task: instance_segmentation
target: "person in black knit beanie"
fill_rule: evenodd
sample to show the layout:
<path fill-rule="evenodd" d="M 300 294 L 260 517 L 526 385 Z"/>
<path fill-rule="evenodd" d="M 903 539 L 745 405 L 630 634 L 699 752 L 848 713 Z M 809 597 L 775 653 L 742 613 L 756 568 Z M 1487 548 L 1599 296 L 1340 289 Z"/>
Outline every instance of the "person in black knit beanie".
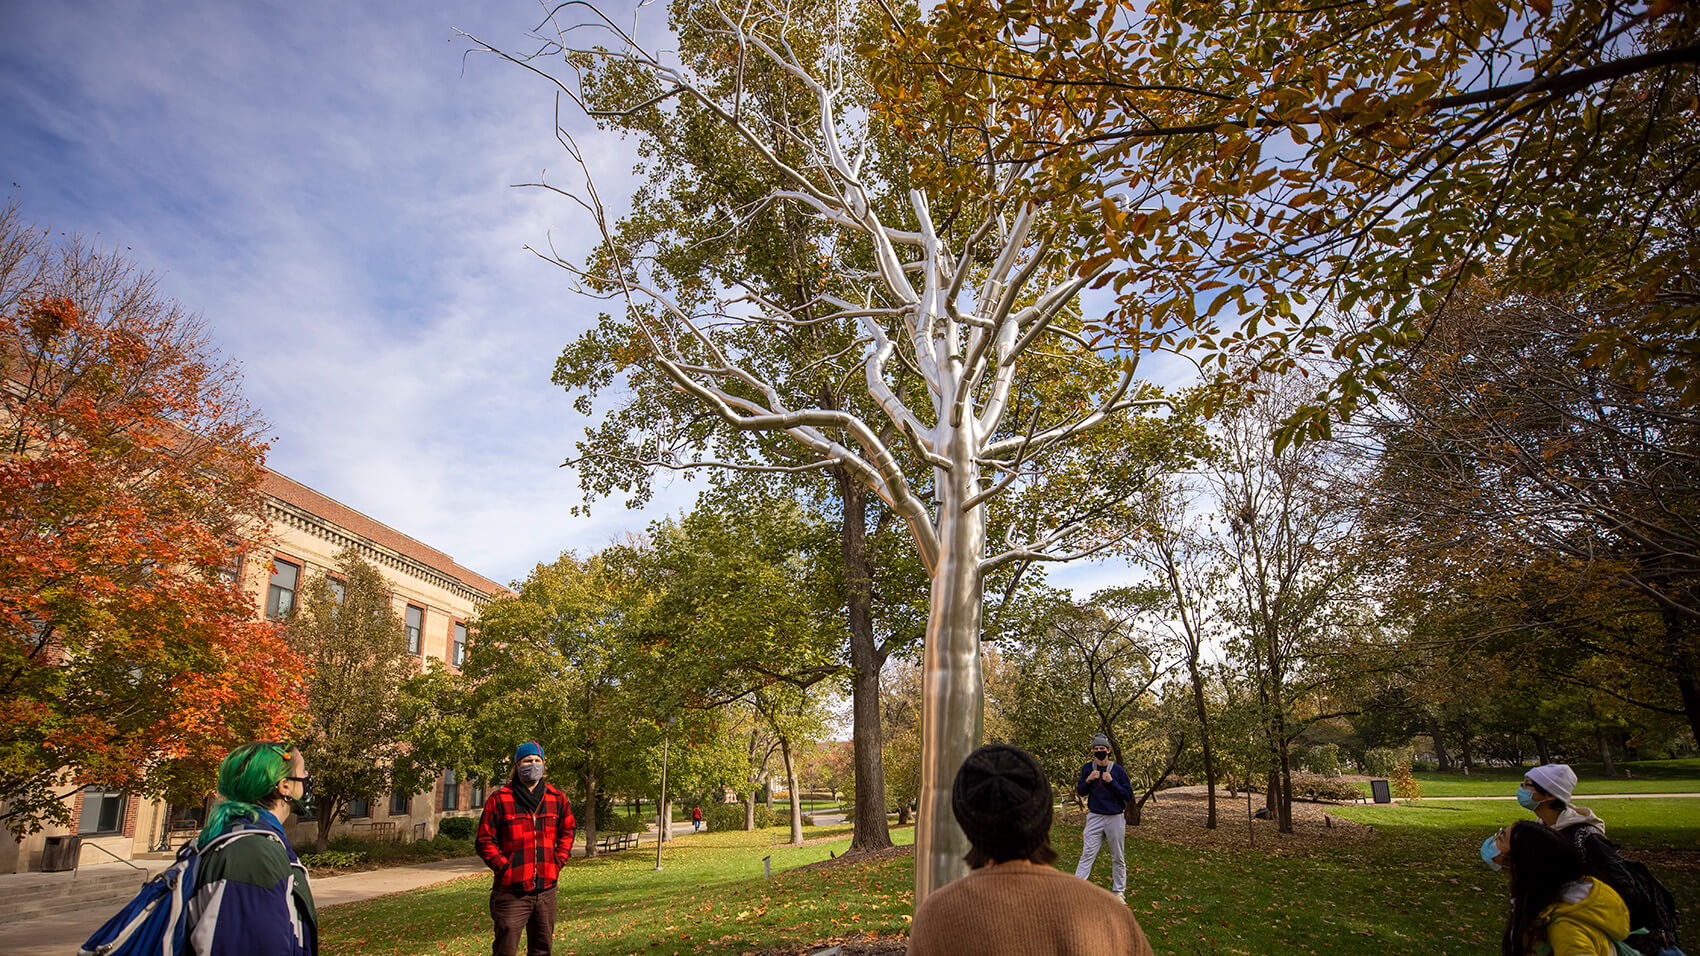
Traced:
<path fill-rule="evenodd" d="M 1053 815 L 1052 787 L 1038 762 L 1023 749 L 1006 745 L 989 745 L 973 752 L 958 771 L 952 790 L 952 811 L 972 846 L 965 859 L 973 870 L 965 877 L 945 885 L 927 897 L 915 912 L 906 951 L 911 956 L 958 956 L 966 951 L 982 956 L 1151 956 L 1152 951 L 1137 921 L 1121 898 L 1049 865 L 1058 858 L 1048 839 Z"/>

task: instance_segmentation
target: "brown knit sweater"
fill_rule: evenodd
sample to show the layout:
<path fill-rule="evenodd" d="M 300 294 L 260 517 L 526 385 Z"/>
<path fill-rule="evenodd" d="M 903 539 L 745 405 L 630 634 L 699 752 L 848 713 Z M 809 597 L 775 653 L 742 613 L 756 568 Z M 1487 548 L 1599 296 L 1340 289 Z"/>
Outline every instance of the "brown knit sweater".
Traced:
<path fill-rule="evenodd" d="M 1152 956 L 1152 949 L 1127 905 L 1108 891 L 1049 866 L 1020 860 L 980 868 L 929 895 L 915 914 L 908 942 L 908 956 L 961 956 L 968 953 L 995 956 Z"/>

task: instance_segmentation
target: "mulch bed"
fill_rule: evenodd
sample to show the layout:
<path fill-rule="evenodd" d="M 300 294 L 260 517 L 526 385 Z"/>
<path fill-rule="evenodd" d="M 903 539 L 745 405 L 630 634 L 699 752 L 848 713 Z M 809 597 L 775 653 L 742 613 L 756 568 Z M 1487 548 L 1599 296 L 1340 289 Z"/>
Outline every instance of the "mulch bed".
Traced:
<path fill-rule="evenodd" d="M 1208 810 L 1207 793 L 1202 785 L 1161 791 L 1144 805 L 1140 826 L 1128 826 L 1128 833 L 1187 847 L 1246 847 L 1250 842 L 1259 851 L 1279 853 L 1304 852 L 1328 846 L 1369 842 L 1375 838 L 1375 828 L 1333 816 L 1336 804 L 1295 801 L 1292 805 L 1294 834 L 1278 834 L 1274 820 L 1252 820 L 1248 831 L 1248 812 L 1244 793 L 1231 797 L 1224 791 L 1217 791 L 1217 828 L 1205 829 Z M 1085 814 L 1077 811 L 1062 814 L 1060 822 L 1072 826 L 1084 826 Z M 1262 795 L 1252 795 L 1253 811 L 1264 805 Z"/>

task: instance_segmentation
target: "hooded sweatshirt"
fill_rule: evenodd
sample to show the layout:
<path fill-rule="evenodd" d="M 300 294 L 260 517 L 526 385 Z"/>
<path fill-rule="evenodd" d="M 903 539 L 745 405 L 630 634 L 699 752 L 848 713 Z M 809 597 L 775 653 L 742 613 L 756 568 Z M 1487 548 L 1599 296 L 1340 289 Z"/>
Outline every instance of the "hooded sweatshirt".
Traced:
<path fill-rule="evenodd" d="M 1602 881 L 1585 878 L 1567 885 L 1561 892 L 1559 900 L 1541 913 L 1545 943 L 1536 947 L 1536 954 L 1551 952 L 1551 956 L 1611 956 L 1614 950 L 1613 940 L 1624 940 L 1630 931 L 1628 910 L 1619 894 Z"/>
<path fill-rule="evenodd" d="M 1605 830 L 1605 823 L 1589 809 L 1575 806 L 1567 806 L 1552 825 L 1552 829 L 1562 831 L 1577 826 L 1585 826 L 1596 828 L 1603 834 Z"/>

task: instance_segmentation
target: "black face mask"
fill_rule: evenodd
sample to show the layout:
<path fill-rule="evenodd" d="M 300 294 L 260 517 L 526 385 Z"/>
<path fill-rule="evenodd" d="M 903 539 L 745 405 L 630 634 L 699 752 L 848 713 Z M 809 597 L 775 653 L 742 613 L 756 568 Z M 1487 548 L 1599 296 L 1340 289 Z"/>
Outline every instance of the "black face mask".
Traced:
<path fill-rule="evenodd" d="M 297 815 L 305 817 L 311 814 L 313 808 L 315 796 L 313 779 L 311 775 L 303 777 L 290 777 L 286 779 L 302 782 L 302 792 L 300 796 L 287 798 Z"/>
<path fill-rule="evenodd" d="M 1107 751 L 1094 751 L 1093 756 L 1096 759 L 1101 761 L 1109 758 L 1109 752 Z"/>

